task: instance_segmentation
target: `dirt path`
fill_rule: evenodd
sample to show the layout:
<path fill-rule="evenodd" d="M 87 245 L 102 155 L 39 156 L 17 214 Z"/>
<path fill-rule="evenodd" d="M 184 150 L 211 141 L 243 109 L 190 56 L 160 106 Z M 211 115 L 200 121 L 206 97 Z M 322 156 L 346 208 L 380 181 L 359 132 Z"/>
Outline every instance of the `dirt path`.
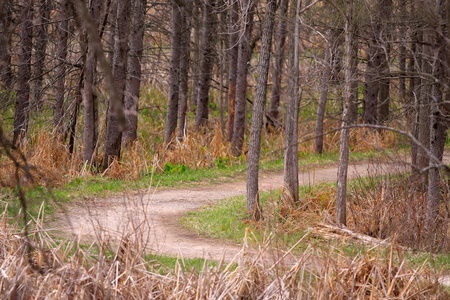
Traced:
<path fill-rule="evenodd" d="M 242 195 L 246 193 L 245 181 L 219 184 L 212 186 L 163 190 L 152 190 L 138 194 L 105 199 L 86 200 L 75 202 L 68 210 L 68 214 L 57 221 L 56 226 L 65 233 L 90 237 L 102 235 L 117 239 L 127 234 L 140 234 L 148 249 L 153 253 L 175 256 L 181 253 L 183 257 L 193 258 L 202 257 L 209 259 L 219 260 L 224 256 L 227 261 L 241 250 L 240 246 L 231 243 L 216 239 L 203 238 L 193 232 L 181 227 L 177 222 L 180 217 L 188 212 L 230 197 Z M 300 185 L 314 184 L 320 182 L 336 182 L 337 166 L 319 169 L 300 170 L 299 181 Z M 400 166 L 404 171 L 404 165 L 393 162 L 375 165 L 367 164 L 368 163 L 351 165 L 349 169 L 349 179 L 358 176 L 363 177 L 376 170 L 376 174 L 387 172 L 395 172 Z M 281 188 L 283 184 L 283 175 L 279 173 L 261 173 L 259 181 L 260 191 L 266 191 Z"/>

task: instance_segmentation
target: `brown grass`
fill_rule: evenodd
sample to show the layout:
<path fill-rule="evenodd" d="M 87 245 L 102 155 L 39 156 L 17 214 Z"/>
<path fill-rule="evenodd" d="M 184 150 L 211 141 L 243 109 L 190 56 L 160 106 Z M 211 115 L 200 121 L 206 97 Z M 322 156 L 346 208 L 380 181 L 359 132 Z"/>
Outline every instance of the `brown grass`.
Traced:
<path fill-rule="evenodd" d="M 253 256 L 243 249 L 230 263 L 221 262 L 214 268 L 206 264 L 201 272 L 187 271 L 182 267 L 181 259 L 177 264 L 173 273 L 160 275 L 152 262 L 144 259 L 142 236 L 138 234 L 125 236 L 117 248 L 107 240 L 99 238 L 96 242 L 97 247 L 81 248 L 76 240 L 57 243 L 51 238 L 38 219 L 33 225 L 29 241 L 33 247 L 29 257 L 25 252 L 27 241 L 17 233 L 19 229 L 16 224 L 11 226 L 5 209 L 0 216 L 0 293 L 6 299 L 209 299 L 311 299 L 379 299 L 384 298 L 407 299 L 446 299 L 450 295 L 437 284 L 437 276 L 423 267 L 415 269 L 409 267 L 392 248 L 387 257 L 380 252 L 374 251 L 364 253 L 354 259 L 348 259 L 338 248 L 327 253 L 309 246 L 304 253 L 285 261 L 279 260 L 274 264 L 263 258 L 265 249 L 261 244 L 260 252 Z"/>
<path fill-rule="evenodd" d="M 166 163 L 184 165 L 191 169 L 208 168 L 215 167 L 217 160 L 221 159 L 222 163 L 229 166 L 245 162 L 247 150 L 245 143 L 243 151 L 243 159 L 232 158 L 231 145 L 223 134 L 219 124 L 211 122 L 210 128 L 201 133 L 189 128 L 187 138 L 182 142 L 175 141 L 170 149 L 162 144 L 153 144 L 154 136 L 163 131 L 161 126 L 150 132 L 152 138 L 150 142 L 140 137 L 133 145 L 123 148 L 120 161 L 114 163 L 103 175 L 126 180 L 134 180 L 151 171 L 151 167 L 156 166 L 155 172 L 163 172 Z M 39 173 L 35 175 L 35 184 L 44 185 L 48 184 L 55 185 L 63 184 L 77 177 L 98 176 L 94 167 L 83 164 L 82 159 L 82 148 L 78 147 L 71 156 L 67 145 L 46 131 L 40 131 L 31 138 L 26 146 L 21 149 L 27 159 L 29 164 L 35 166 Z M 353 151 L 365 151 L 375 149 L 384 149 L 397 146 L 398 136 L 390 132 L 382 133 L 372 130 L 356 129 L 351 131 L 350 141 Z M 261 146 L 261 160 L 272 160 L 282 157 L 284 145 L 284 133 L 281 129 L 276 131 L 268 130 L 263 130 Z M 314 143 L 311 127 L 302 123 L 299 127 L 299 153 L 314 153 Z M 13 186 L 15 181 L 14 167 L 9 161 L 4 160 L 2 166 L 3 171 L 0 177 L 3 186 Z M 324 150 L 330 152 L 335 152 L 339 150 L 339 132 L 335 131 L 324 136 Z M 338 122 L 327 120 L 325 124 L 325 131 L 329 131 L 340 126 Z M 101 165 L 103 151 L 100 147 L 98 159 Z"/>
<path fill-rule="evenodd" d="M 382 239 L 395 237 L 400 244 L 408 247 L 430 251 L 450 251 L 450 210 L 446 201 L 442 201 L 438 218 L 438 230 L 432 239 L 426 228 L 427 200 L 427 193 L 421 189 L 422 180 L 416 179 L 408 173 L 405 166 L 402 174 L 390 175 L 381 177 L 376 173 L 383 172 L 374 166 L 372 177 L 360 182 L 349 189 L 348 205 L 350 216 L 348 223 L 349 227 L 359 232 Z M 449 199 L 449 188 L 447 180 L 441 180 L 442 199 Z"/>

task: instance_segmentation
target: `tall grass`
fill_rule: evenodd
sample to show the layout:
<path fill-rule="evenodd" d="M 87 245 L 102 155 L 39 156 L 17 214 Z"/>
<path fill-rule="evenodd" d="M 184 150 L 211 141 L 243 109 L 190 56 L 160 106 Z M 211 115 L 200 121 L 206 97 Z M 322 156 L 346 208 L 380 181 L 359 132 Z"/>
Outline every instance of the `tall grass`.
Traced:
<path fill-rule="evenodd" d="M 438 284 L 438 274 L 427 270 L 424 265 L 414 269 L 408 266 L 393 246 L 390 252 L 378 251 L 368 251 L 351 260 L 338 249 L 323 252 L 309 245 L 302 254 L 295 256 L 286 255 L 279 259 L 270 259 L 263 244 L 258 253 L 252 254 L 244 248 L 229 262 L 220 261 L 216 266 L 205 263 L 201 272 L 185 270 L 181 256 L 173 273 L 160 274 L 151 260 L 145 260 L 144 249 L 145 241 L 139 232 L 124 236 L 118 246 L 103 238 L 104 234 L 97 232 L 97 240 L 91 246 L 82 247 L 77 238 L 67 241 L 53 240 L 38 218 L 33 224 L 30 236 L 25 238 L 17 234 L 21 230 L 15 222 L 12 226 L 5 209 L 0 216 L 0 293 L 4 299 L 208 299 L 374 299 L 386 298 L 407 299 L 448 299 L 450 294 Z M 29 244 L 32 251 L 26 253 Z"/>
<path fill-rule="evenodd" d="M 140 133 L 136 142 L 129 146 L 122 149 L 120 160 L 113 163 L 108 170 L 99 170 L 91 166 L 83 164 L 81 140 L 77 140 L 74 153 L 70 154 L 66 144 L 47 131 L 42 130 L 32 135 L 27 144 L 21 149 L 29 163 L 40 172 L 36 175 L 34 184 L 44 185 L 48 184 L 55 185 L 65 184 L 78 177 L 108 176 L 114 178 L 125 180 L 134 180 L 153 172 L 164 173 L 166 165 L 177 166 L 192 169 L 224 168 L 245 163 L 247 150 L 245 143 L 242 155 L 238 158 L 231 156 L 231 146 L 223 132 L 219 123 L 212 121 L 210 126 L 200 133 L 189 126 L 188 134 L 183 142 L 175 141 L 169 149 L 162 141 L 163 123 L 158 119 L 162 117 L 162 108 L 151 111 L 151 105 L 140 117 Z M 388 132 L 381 134 L 372 130 L 356 129 L 351 132 L 351 150 L 357 152 L 371 151 L 375 149 L 394 149 L 401 142 L 394 133 Z M 276 131 L 265 130 L 262 138 L 261 149 L 261 160 L 266 162 L 282 159 L 284 146 L 284 131 L 280 129 Z M 300 134 L 299 152 L 303 157 L 314 153 L 314 146 L 312 129 L 302 123 L 299 127 Z M 338 122 L 327 121 L 326 126 L 330 133 L 324 136 L 325 150 L 329 153 L 336 153 L 339 148 L 339 132 L 331 129 L 338 127 Z M 0 175 L 0 179 L 3 186 L 13 186 L 15 177 L 14 166 L 4 158 L 0 158 L 0 162 L 4 171 Z M 98 158 L 101 162 L 103 150 L 100 143 Z"/>

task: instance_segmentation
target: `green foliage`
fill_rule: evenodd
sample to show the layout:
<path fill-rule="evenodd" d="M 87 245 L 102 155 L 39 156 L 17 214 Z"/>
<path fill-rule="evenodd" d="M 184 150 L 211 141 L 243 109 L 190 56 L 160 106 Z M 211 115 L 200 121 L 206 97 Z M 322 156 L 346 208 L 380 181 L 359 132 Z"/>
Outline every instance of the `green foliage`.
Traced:
<path fill-rule="evenodd" d="M 228 156 L 224 158 L 220 157 L 219 158 L 215 160 L 215 165 L 216 165 L 218 169 L 224 169 L 228 167 L 230 162 L 230 158 Z"/>
<path fill-rule="evenodd" d="M 164 169 L 164 173 L 166 174 L 183 173 L 190 169 L 185 165 L 176 164 L 174 165 L 171 163 L 169 162 L 165 164 Z"/>

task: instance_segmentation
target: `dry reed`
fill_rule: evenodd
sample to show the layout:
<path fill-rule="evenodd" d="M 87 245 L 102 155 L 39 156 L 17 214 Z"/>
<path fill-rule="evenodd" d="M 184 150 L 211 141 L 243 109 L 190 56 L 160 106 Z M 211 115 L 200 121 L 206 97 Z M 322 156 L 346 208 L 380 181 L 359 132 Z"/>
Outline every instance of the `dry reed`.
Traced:
<path fill-rule="evenodd" d="M 229 263 L 220 262 L 215 268 L 206 263 L 200 272 L 187 272 L 182 266 L 181 259 L 177 262 L 174 272 L 163 275 L 158 273 L 151 261 L 145 260 L 141 234 L 124 236 L 119 247 L 113 247 L 108 240 L 100 238 L 96 241 L 99 251 L 93 251 L 95 247 L 81 248 L 77 240 L 57 241 L 53 240 L 43 226 L 42 219 L 37 219 L 33 224 L 29 242 L 34 246 L 29 260 L 24 251 L 27 241 L 19 233 L 17 222 L 11 225 L 5 209 L 0 217 L 0 292 L 5 299 L 199 299 L 377 299 L 383 298 L 400 299 L 447 299 L 450 295 L 437 283 L 437 275 L 427 270 L 425 263 L 420 268 L 412 269 L 402 260 L 393 247 L 387 257 L 379 252 L 369 251 L 351 259 L 342 254 L 340 249 L 336 249 L 331 252 L 324 252 L 310 246 L 299 256 L 286 256 L 290 259 L 281 264 L 283 258 L 272 264 L 266 259 L 265 246 L 261 245 L 258 253 L 252 255 L 244 249 Z"/>

